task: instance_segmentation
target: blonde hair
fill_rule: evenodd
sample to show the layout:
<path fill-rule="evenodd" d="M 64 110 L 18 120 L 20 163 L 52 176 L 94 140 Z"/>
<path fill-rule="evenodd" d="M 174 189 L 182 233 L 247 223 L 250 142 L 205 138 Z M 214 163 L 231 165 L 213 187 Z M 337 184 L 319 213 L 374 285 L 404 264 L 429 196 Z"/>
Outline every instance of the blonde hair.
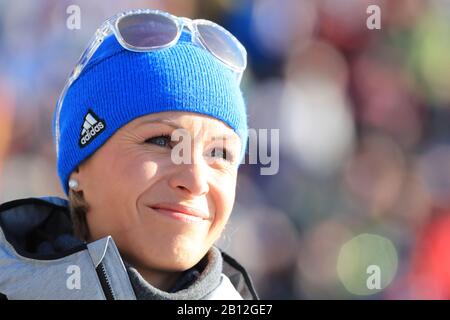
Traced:
<path fill-rule="evenodd" d="M 74 235 L 81 239 L 86 241 L 89 237 L 89 230 L 86 218 L 87 213 L 89 209 L 89 205 L 85 200 L 82 192 L 76 192 L 69 188 L 69 196 L 68 194 L 69 202 L 69 206 L 70 214 L 73 224 Z"/>

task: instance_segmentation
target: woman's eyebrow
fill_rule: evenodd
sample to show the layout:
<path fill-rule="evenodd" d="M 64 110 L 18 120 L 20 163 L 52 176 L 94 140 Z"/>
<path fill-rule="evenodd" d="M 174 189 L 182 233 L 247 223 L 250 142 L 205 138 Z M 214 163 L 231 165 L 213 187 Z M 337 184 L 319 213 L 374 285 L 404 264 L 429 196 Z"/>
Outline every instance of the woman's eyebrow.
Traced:
<path fill-rule="evenodd" d="M 213 140 L 232 140 L 230 141 L 237 140 L 235 141 L 239 140 L 239 137 L 231 134 L 220 134 L 215 136 L 214 136 L 210 139 Z"/>
<path fill-rule="evenodd" d="M 209 143 L 214 143 L 218 141 L 221 145 L 222 146 L 226 148 L 233 148 L 240 145 L 240 138 L 236 135 L 237 136 L 230 134 L 221 134 L 223 135 L 218 135 L 211 138 L 212 139 L 207 139 L 211 142 Z"/>
<path fill-rule="evenodd" d="M 139 123 L 139 126 L 145 125 L 158 123 L 162 123 L 170 126 L 174 128 L 175 129 L 177 129 L 184 128 L 182 127 L 174 121 L 168 119 L 162 118 L 161 119 L 157 118 L 156 119 L 152 119 L 144 120 L 143 121 Z"/>
<path fill-rule="evenodd" d="M 151 124 L 160 123 L 168 125 L 174 128 L 175 129 L 185 129 L 185 128 L 181 126 L 175 121 L 169 119 L 163 118 L 155 118 L 157 119 L 152 119 L 144 120 L 137 125 L 139 126 Z M 229 134 L 219 134 L 217 135 L 212 137 L 208 140 L 216 140 L 239 141 L 239 137 L 237 135 Z"/>

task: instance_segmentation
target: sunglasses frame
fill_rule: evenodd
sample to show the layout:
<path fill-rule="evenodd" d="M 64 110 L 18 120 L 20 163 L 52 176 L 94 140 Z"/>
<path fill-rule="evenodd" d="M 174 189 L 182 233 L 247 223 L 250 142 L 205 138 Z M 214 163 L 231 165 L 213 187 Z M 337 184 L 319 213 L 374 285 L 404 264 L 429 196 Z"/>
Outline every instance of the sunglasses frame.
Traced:
<path fill-rule="evenodd" d="M 78 78 L 97 50 L 106 38 L 113 34 L 122 47 L 130 51 L 139 52 L 148 52 L 168 48 L 174 46 L 179 40 L 179 39 L 185 27 L 190 31 L 192 42 L 196 45 L 208 51 L 217 59 L 224 64 L 236 74 L 238 85 L 241 82 L 243 73 L 247 65 L 247 53 L 245 48 L 234 35 L 224 28 L 210 20 L 198 19 L 193 20 L 186 17 L 178 17 L 164 11 L 148 9 L 136 9 L 119 13 L 106 20 L 96 31 L 68 78 L 58 100 L 57 106 L 55 126 L 56 153 L 58 156 L 60 134 L 59 119 L 63 101 L 67 92 L 70 87 Z M 138 47 L 128 44 L 121 34 L 118 25 L 121 19 L 133 15 L 140 15 L 143 14 L 152 14 L 164 16 L 174 22 L 177 29 L 177 33 L 173 40 L 166 44 L 161 46 L 145 47 Z M 224 60 L 208 47 L 207 41 L 202 36 L 198 29 L 198 25 L 206 25 L 214 28 L 225 34 L 236 46 L 242 55 L 244 65 L 239 67 L 231 64 Z"/>

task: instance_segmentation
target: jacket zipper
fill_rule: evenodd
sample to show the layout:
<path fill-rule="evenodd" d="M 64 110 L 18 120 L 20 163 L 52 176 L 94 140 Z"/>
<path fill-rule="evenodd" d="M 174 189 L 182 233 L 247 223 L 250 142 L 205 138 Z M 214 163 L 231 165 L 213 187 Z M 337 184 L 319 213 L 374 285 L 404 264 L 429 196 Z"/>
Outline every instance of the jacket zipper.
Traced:
<path fill-rule="evenodd" d="M 105 268 L 102 262 L 97 266 L 96 271 L 98 276 L 104 293 L 107 300 L 115 300 L 111 285 L 108 279 Z"/>

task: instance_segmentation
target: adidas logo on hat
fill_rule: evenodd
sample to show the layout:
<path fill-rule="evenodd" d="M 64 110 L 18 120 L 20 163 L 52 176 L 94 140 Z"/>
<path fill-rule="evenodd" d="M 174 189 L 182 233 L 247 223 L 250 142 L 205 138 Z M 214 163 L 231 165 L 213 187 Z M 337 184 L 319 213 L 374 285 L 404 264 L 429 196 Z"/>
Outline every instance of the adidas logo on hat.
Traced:
<path fill-rule="evenodd" d="M 88 112 L 84 118 L 84 122 L 82 126 L 80 135 L 79 146 L 82 148 L 89 144 L 91 141 L 103 131 L 105 130 L 106 126 L 103 120 L 98 117 L 92 110 L 88 110 Z"/>

